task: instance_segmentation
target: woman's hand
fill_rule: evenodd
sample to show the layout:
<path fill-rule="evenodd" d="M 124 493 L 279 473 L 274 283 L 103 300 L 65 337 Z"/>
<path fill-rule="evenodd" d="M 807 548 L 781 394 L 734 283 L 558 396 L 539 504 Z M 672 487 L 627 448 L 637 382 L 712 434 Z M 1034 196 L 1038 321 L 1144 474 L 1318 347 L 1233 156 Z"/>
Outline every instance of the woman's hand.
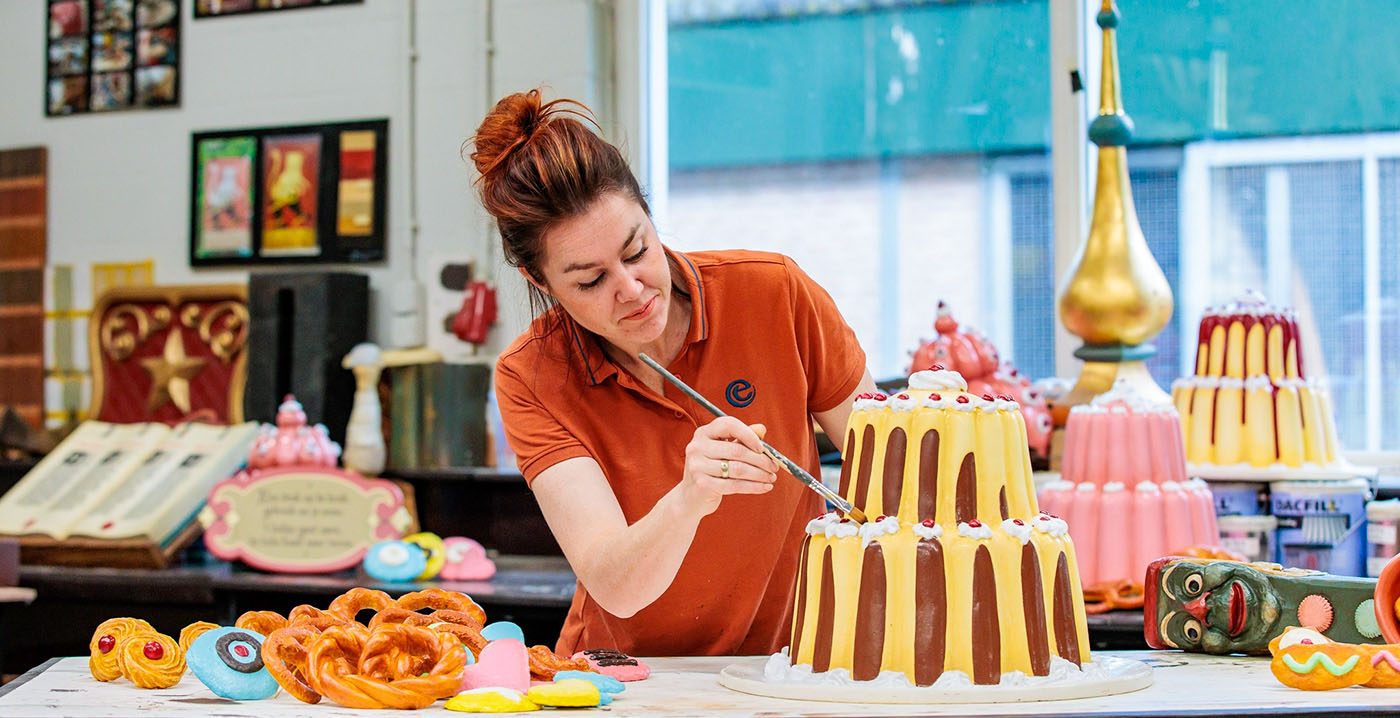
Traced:
<path fill-rule="evenodd" d="M 689 504 L 707 515 L 714 512 L 723 496 L 731 494 L 764 494 L 772 489 L 780 466 L 764 452 L 760 442 L 766 430 L 763 424 L 746 425 L 734 417 L 720 417 L 709 423 L 697 428 L 685 451 L 686 457 L 681 487 Z"/>

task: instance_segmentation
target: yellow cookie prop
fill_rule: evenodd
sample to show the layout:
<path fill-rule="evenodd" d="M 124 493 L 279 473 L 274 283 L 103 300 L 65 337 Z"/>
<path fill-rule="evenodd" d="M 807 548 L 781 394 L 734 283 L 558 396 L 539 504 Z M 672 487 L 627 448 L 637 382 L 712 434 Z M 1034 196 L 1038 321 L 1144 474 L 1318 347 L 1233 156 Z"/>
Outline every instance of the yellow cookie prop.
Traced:
<path fill-rule="evenodd" d="M 565 679 L 554 683 L 537 685 L 530 688 L 527 697 L 530 701 L 542 706 L 559 707 L 589 707 L 599 705 L 601 698 L 597 686 L 590 681 L 579 679 Z"/>
<path fill-rule="evenodd" d="M 489 687 L 463 691 L 447 701 L 445 707 L 450 710 L 461 712 L 499 713 L 522 712 L 539 710 L 540 706 L 526 698 L 521 692 L 507 688 Z"/>
<path fill-rule="evenodd" d="M 175 639 L 160 633 L 137 633 L 128 636 L 118 643 L 116 651 L 122 674 L 140 688 L 165 688 L 175 685 L 181 680 L 186 668 L 184 653 Z"/>
<path fill-rule="evenodd" d="M 426 561 L 426 568 L 414 580 L 429 580 L 437 576 L 444 566 L 446 561 L 445 548 L 443 539 L 435 533 L 429 532 L 422 532 L 405 536 L 402 540 L 416 545 L 423 550 Z"/>
<path fill-rule="evenodd" d="M 89 667 L 94 678 L 100 681 L 110 681 L 122 676 L 116 649 L 121 640 L 134 633 L 155 633 L 155 629 L 147 622 L 141 619 L 127 617 L 111 618 L 99 624 L 90 640 L 89 646 L 90 652 Z"/>
<path fill-rule="evenodd" d="M 1363 644 L 1361 648 L 1368 654 L 1373 670 L 1372 678 L 1362 685 L 1369 688 L 1400 688 L 1400 644 L 1382 645 Z"/>
<path fill-rule="evenodd" d="M 1270 664 L 1271 672 L 1283 685 L 1303 690 L 1329 690 L 1364 684 L 1372 679 L 1373 671 L 1370 653 L 1361 646 L 1332 643 L 1320 644 L 1308 643 L 1297 643 L 1279 649 Z"/>
<path fill-rule="evenodd" d="M 178 640 L 179 645 L 183 653 L 188 653 L 190 646 L 194 640 L 204 633 L 220 627 L 218 624 L 204 621 L 197 621 L 186 626 L 181 630 Z"/>

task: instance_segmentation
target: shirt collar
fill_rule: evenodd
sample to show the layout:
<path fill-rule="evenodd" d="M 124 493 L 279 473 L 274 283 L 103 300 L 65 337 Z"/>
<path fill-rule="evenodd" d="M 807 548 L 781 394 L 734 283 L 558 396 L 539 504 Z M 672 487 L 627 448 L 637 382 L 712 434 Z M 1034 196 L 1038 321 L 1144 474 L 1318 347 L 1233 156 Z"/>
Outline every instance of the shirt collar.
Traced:
<path fill-rule="evenodd" d="M 698 267 L 684 254 L 663 246 L 668 256 L 678 266 L 690 296 L 691 310 L 690 326 L 685 341 L 686 346 L 707 339 L 709 327 L 704 292 Z M 603 352 L 596 337 L 580 327 L 565 314 L 565 328 L 574 351 L 578 353 L 586 368 L 586 379 L 592 387 L 617 373 L 617 367 Z"/>

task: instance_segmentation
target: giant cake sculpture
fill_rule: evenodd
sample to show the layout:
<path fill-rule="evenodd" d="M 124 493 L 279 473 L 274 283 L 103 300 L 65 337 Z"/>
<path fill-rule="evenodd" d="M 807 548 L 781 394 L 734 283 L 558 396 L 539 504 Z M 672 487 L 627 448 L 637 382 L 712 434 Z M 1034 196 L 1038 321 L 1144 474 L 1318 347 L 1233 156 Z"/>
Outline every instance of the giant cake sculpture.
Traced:
<path fill-rule="evenodd" d="M 1131 583 L 1141 587 L 1147 566 L 1157 558 L 1195 546 L 1215 546 L 1219 541 L 1212 495 L 1203 480 L 1187 478 L 1180 421 L 1172 405 L 1151 403 L 1134 390 L 1131 384 L 1120 380 L 1113 389 L 1070 411 L 1060 480 L 1045 487 L 1038 496 L 1044 511 L 1065 517 L 1077 549 L 1084 586 L 1101 594 L 1106 587 Z"/>
<path fill-rule="evenodd" d="M 1349 468 L 1339 451 L 1330 398 L 1319 382 L 1308 379 L 1304 371 L 1296 318 L 1293 311 L 1269 305 L 1260 294 L 1251 291 L 1230 304 L 1206 310 L 1200 324 L 1195 374 L 1173 383 L 1173 400 L 1181 417 L 1189 473 L 1211 477 L 1271 470 L 1344 470 Z"/>
<path fill-rule="evenodd" d="M 1009 672 L 1046 677 L 1059 658 L 1077 665 L 1091 660 L 1074 546 L 1062 520 L 1039 512 L 1032 482 L 1024 420 L 1017 404 L 1006 396 L 969 394 L 963 376 L 938 366 L 911 375 L 908 390 L 893 396 L 864 394 L 856 400 L 845 443 L 840 493 L 874 520 L 861 525 L 830 513 L 810 521 L 800 561 L 788 661 L 816 673 L 866 682 L 893 670 L 915 687 L 930 686 L 946 674 L 961 672 L 975 684 L 998 685 Z"/>

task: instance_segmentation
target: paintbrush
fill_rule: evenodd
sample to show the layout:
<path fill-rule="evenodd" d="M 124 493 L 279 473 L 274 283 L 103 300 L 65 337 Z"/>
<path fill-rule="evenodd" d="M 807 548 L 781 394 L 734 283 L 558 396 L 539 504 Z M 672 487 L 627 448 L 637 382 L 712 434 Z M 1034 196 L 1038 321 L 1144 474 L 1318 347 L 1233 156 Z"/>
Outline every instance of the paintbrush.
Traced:
<path fill-rule="evenodd" d="M 865 523 L 868 519 L 861 510 L 855 507 L 851 503 L 816 479 L 800 466 L 779 452 L 769 444 L 760 440 L 761 445 L 767 454 L 808 487 L 836 507 L 839 512 L 847 516 L 858 523 Z M 640 353 L 638 357 L 668 381 L 715 416 L 720 417 L 727 416 L 724 412 L 644 353 Z"/>

